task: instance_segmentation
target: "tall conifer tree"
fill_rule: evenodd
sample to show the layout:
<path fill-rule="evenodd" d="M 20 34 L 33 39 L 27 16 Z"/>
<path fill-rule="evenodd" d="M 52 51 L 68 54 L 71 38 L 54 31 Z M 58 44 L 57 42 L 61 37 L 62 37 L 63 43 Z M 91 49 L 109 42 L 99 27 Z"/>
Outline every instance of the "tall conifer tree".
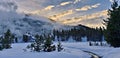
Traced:
<path fill-rule="evenodd" d="M 108 10 L 108 16 L 109 16 L 108 20 L 104 20 L 106 25 L 106 29 L 105 34 L 106 39 L 109 44 L 114 47 L 120 47 L 120 6 L 118 6 L 118 2 L 115 0 L 114 1 L 112 5 L 111 4 L 111 9 Z"/>

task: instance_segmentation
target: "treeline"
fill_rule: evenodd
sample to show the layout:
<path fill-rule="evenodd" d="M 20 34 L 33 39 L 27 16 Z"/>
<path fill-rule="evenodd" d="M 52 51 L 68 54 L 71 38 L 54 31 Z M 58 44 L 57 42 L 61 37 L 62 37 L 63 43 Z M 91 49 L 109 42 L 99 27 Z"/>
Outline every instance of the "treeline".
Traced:
<path fill-rule="evenodd" d="M 30 33 L 26 33 L 28 34 L 24 34 L 21 42 L 30 42 L 32 43 L 26 47 L 29 49 L 31 49 L 31 51 L 35 51 L 39 52 L 44 51 L 45 52 L 49 52 L 57 50 L 59 52 L 63 49 L 60 40 L 57 45 L 57 46 L 53 44 L 53 38 L 50 34 L 44 35 L 46 34 L 42 35 L 37 34 L 33 36 L 30 35 Z M 16 34 L 13 34 L 10 30 L 9 28 L 4 34 L 0 36 L 0 50 L 12 48 L 12 46 L 11 48 L 12 43 L 16 43 L 20 42 L 19 40 L 21 39 L 19 39 L 14 35 Z"/>
<path fill-rule="evenodd" d="M 93 29 L 95 28 L 91 28 L 84 26 L 81 25 L 77 26 L 69 30 L 60 30 L 62 31 L 57 30 L 53 30 L 53 36 L 55 40 L 57 38 L 58 41 L 67 41 L 71 39 L 71 38 L 76 41 L 82 41 L 83 36 L 84 37 L 87 37 L 87 40 L 85 41 L 102 41 L 103 39 L 103 28 L 99 27 L 101 28 L 97 28 Z"/>
<path fill-rule="evenodd" d="M 0 50 L 5 49 L 11 48 L 11 43 L 24 42 L 35 42 L 33 43 L 28 47 L 32 49 L 33 47 L 34 49 L 34 51 L 45 51 L 50 52 L 56 50 L 56 46 L 54 45 L 51 45 L 54 43 L 51 41 L 59 41 L 57 42 L 63 41 L 67 41 L 71 40 L 71 39 L 75 41 L 80 41 L 78 42 L 82 41 L 82 37 L 84 39 L 83 37 L 87 37 L 86 41 L 96 41 L 94 42 L 98 41 L 102 41 L 103 39 L 103 29 L 101 28 L 95 28 L 97 29 L 87 27 L 82 25 L 78 25 L 80 26 L 75 26 L 74 28 L 67 30 L 53 30 L 53 32 L 49 34 L 43 34 L 39 35 L 41 34 L 32 35 L 29 33 L 23 34 L 22 41 L 20 41 L 21 39 L 16 37 L 15 34 L 14 34 L 8 29 L 4 34 L 0 36 Z M 59 47 L 62 45 L 58 45 L 57 47 Z"/>
<path fill-rule="evenodd" d="M 67 41 L 72 40 L 77 42 L 81 42 L 82 40 L 91 41 L 103 41 L 104 34 L 103 36 L 103 34 L 104 28 L 99 27 L 101 28 L 90 28 L 82 25 L 78 25 L 80 26 L 77 26 L 71 29 L 67 30 L 53 30 L 53 32 L 49 34 L 44 34 L 40 35 L 42 37 L 48 37 L 46 36 L 50 35 L 51 39 L 54 41 Z M 23 35 L 23 40 L 22 38 L 23 42 L 29 42 L 34 41 L 34 37 L 29 33 Z"/>

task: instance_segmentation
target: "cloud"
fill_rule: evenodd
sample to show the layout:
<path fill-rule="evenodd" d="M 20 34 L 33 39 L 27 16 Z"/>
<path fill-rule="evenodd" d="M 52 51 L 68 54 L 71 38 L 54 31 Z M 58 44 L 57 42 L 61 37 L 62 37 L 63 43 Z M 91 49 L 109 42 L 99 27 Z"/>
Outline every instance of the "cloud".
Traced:
<path fill-rule="evenodd" d="M 88 21 L 89 20 L 93 21 L 95 24 L 96 20 L 95 22 L 92 20 L 90 19 L 97 19 L 103 17 L 101 18 L 107 17 L 107 11 L 105 10 L 103 11 L 102 11 L 95 13 L 87 15 L 81 16 L 77 18 L 76 17 L 68 20 L 60 21 L 64 24 L 72 25 L 76 25 L 82 22 L 83 24 L 86 24 Z M 101 23 L 103 23 L 98 20 L 97 21 Z M 84 22 L 85 22 L 86 23 L 84 23 Z"/>
<path fill-rule="evenodd" d="M 76 9 L 76 11 L 86 11 L 92 8 L 89 6 L 84 6 L 84 7 Z"/>
<path fill-rule="evenodd" d="M 90 6 L 93 8 L 97 8 L 100 4 L 100 3 Z"/>
<path fill-rule="evenodd" d="M 46 7 L 45 6 L 44 10 L 50 10 L 55 7 L 54 5 L 50 5 Z"/>
<path fill-rule="evenodd" d="M 100 4 L 101 3 L 97 3 L 97 4 L 89 6 L 90 5 L 83 6 L 85 7 L 74 9 L 77 11 L 85 11 L 95 8 L 97 8 Z"/>
<path fill-rule="evenodd" d="M 53 15 L 49 17 L 47 18 L 49 18 L 56 21 L 57 20 L 61 18 L 74 13 L 73 10 L 68 10 L 66 11 L 65 11 L 61 13 L 54 15 Z"/>
<path fill-rule="evenodd" d="M 75 0 L 73 3 L 75 4 L 81 1 L 82 0 Z"/>
<path fill-rule="evenodd" d="M 45 8 L 33 11 L 29 12 L 31 14 L 35 14 L 40 15 L 40 14 L 53 9 L 55 6 L 54 5 L 50 5 L 46 7 Z"/>
<path fill-rule="evenodd" d="M 113 2 L 115 0 L 110 0 L 110 2 Z"/>
<path fill-rule="evenodd" d="M 43 9 L 39 10 L 32 11 L 31 14 L 38 14 L 39 16 L 39 14 L 53 9 L 54 7 L 64 6 L 69 4 L 73 2 L 69 1 L 67 2 L 63 2 L 59 4 L 61 5 L 57 6 L 59 5 L 49 5 Z"/>
<path fill-rule="evenodd" d="M 64 2 L 60 3 L 60 6 L 64 6 L 69 4 L 73 2 L 69 1 L 68 2 Z"/>

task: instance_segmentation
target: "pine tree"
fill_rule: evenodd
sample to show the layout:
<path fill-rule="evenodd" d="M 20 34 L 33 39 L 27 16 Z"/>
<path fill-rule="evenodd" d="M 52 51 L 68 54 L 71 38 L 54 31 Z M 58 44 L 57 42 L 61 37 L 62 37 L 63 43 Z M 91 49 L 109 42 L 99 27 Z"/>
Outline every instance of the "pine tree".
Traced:
<path fill-rule="evenodd" d="M 47 52 L 51 52 L 52 51 L 51 47 L 53 46 L 51 46 L 52 42 L 52 38 L 51 40 L 50 36 L 48 36 L 45 41 L 44 46 L 44 51 Z"/>
<path fill-rule="evenodd" d="M 30 47 L 32 51 L 37 51 L 38 52 L 43 51 L 48 52 L 55 51 L 56 50 L 56 46 L 55 45 L 51 45 L 53 44 L 52 41 L 52 37 L 44 35 L 45 36 L 40 35 L 36 34 L 38 35 L 35 35 L 35 42 L 30 45 L 27 46 L 28 50 Z"/>
<path fill-rule="evenodd" d="M 11 31 L 8 29 L 6 33 L 5 32 L 4 37 L 1 42 L 2 43 L 2 47 L 7 49 L 10 48 L 11 48 L 11 44 L 13 41 L 14 37 L 12 35 Z"/>
<path fill-rule="evenodd" d="M 3 48 L 2 44 L 1 44 L 3 37 L 0 37 L 0 50 L 4 49 Z"/>
<path fill-rule="evenodd" d="M 28 42 L 29 40 L 29 39 L 27 35 L 23 35 L 23 40 L 24 42 Z"/>
<path fill-rule="evenodd" d="M 35 52 L 36 51 L 40 52 L 43 48 L 42 43 L 43 45 L 44 40 L 43 40 L 42 36 L 39 36 L 38 34 L 36 35 L 35 36 L 36 40 L 35 38 L 35 44 L 34 42 L 35 46 L 34 44 L 35 48 Z"/>
<path fill-rule="evenodd" d="M 112 8 L 108 10 L 108 14 L 109 16 L 108 20 L 104 20 L 105 22 L 106 27 L 105 34 L 106 39 L 109 44 L 114 47 L 120 47 L 120 6 L 118 6 L 118 2 L 115 0 L 114 0 L 113 4 L 111 6 Z"/>

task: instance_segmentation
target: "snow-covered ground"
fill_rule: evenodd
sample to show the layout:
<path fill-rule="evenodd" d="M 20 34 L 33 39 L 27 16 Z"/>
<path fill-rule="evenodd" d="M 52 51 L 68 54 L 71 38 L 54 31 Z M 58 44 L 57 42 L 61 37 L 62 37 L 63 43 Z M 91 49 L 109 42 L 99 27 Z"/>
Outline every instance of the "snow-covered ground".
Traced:
<path fill-rule="evenodd" d="M 91 55 L 87 54 L 84 52 L 80 50 L 73 49 L 65 48 L 65 50 L 61 52 L 53 51 L 55 52 L 30 52 L 29 50 L 25 51 L 24 50 L 28 44 L 29 43 L 19 43 L 17 44 L 13 44 L 11 49 L 6 49 L 2 51 L 0 51 L 0 58 L 89 58 L 90 56 Z"/>
<path fill-rule="evenodd" d="M 30 50 L 25 51 L 23 50 L 27 48 L 25 47 L 30 43 L 20 43 L 12 44 L 12 48 L 10 49 L 5 49 L 2 51 L 0 51 L 0 58 L 89 58 L 92 56 L 87 53 L 82 51 L 82 50 L 87 51 L 89 51 L 94 53 L 98 55 L 103 57 L 104 58 L 119 58 L 120 56 L 120 48 L 105 47 L 97 46 L 89 46 L 87 42 L 77 42 L 71 43 L 73 42 L 69 43 L 71 42 L 63 42 L 62 44 L 64 48 L 64 50 L 60 52 L 55 51 L 53 52 L 30 52 Z"/>
<path fill-rule="evenodd" d="M 108 46 L 104 47 L 106 46 L 89 46 L 89 43 L 87 42 L 78 43 L 80 42 L 76 43 L 63 43 L 64 45 L 64 47 L 68 47 L 69 48 L 78 50 L 89 51 L 94 53 L 98 55 L 103 57 L 104 58 L 119 58 L 120 56 L 120 48 L 106 47 Z"/>

